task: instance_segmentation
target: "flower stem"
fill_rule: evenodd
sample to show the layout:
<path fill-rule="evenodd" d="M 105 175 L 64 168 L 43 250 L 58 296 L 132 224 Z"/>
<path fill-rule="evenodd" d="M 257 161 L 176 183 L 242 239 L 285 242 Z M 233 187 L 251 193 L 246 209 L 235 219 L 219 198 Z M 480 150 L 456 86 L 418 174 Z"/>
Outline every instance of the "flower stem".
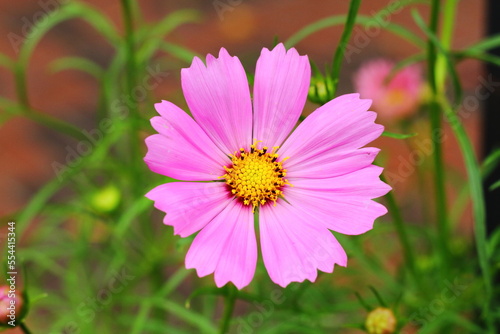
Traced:
<path fill-rule="evenodd" d="M 24 112 L 30 112 L 29 96 L 28 98 L 26 79 L 26 70 L 20 62 L 15 63 L 14 71 L 16 88 L 17 98 L 19 103 L 22 107 Z"/>
<path fill-rule="evenodd" d="M 226 297 L 224 301 L 224 313 L 221 322 L 219 334 L 224 334 L 228 332 L 229 327 L 234 308 L 235 303 L 237 298 L 238 292 L 237 288 L 235 286 L 228 284 L 227 287 L 227 292 Z"/>
<path fill-rule="evenodd" d="M 444 5 L 443 16 L 443 21 L 441 29 L 441 44 L 445 49 L 449 49 L 451 45 L 453 34 L 454 25 L 456 17 L 456 9 L 458 0 L 447 0 Z M 438 54 L 436 61 L 436 83 L 438 91 L 441 93 L 444 91 L 446 75 L 446 61 L 444 55 Z"/>
<path fill-rule="evenodd" d="M 392 191 L 385 196 L 390 214 L 392 215 L 398 237 L 401 244 L 402 249 L 406 263 L 409 269 L 411 275 L 414 280 L 419 287 L 421 287 L 421 280 L 417 273 L 415 258 L 412 249 L 401 213 L 394 197 Z M 382 181 L 387 182 L 382 174 L 381 179 Z"/>
<path fill-rule="evenodd" d="M 134 24 L 133 26 L 132 4 L 130 0 L 121 0 L 123 18 L 125 29 L 125 41 L 127 65 L 126 72 L 126 89 L 129 96 L 130 118 L 129 122 L 130 126 L 130 132 L 129 143 L 131 154 L 131 165 L 137 181 L 133 183 L 135 187 L 140 187 L 142 178 L 141 167 L 142 159 L 140 159 L 139 132 L 139 121 L 140 117 L 139 113 L 138 102 L 134 96 L 133 91 L 136 86 L 137 80 L 136 75 L 137 67 L 135 55 Z"/>
<path fill-rule="evenodd" d="M 19 326 L 21 329 L 23 333 L 27 334 L 31 334 L 31 331 L 29 330 L 24 322 L 21 322 L 19 325 Z"/>
<path fill-rule="evenodd" d="M 483 307 L 483 317 L 485 318 L 488 331 L 487 333 L 495 334 L 495 328 L 490 309 L 492 304 L 493 290 L 492 276 L 487 251 L 488 246 L 486 232 L 486 217 L 485 206 L 480 167 L 475 155 L 473 147 L 462 124 L 447 100 L 443 100 L 443 109 L 459 143 L 466 166 L 469 182 L 471 196 L 473 205 L 474 223 L 474 233 L 480 267 L 485 288 L 484 302 Z"/>
<path fill-rule="evenodd" d="M 336 92 L 339 80 L 340 72 L 342 63 L 344 56 L 345 51 L 356 21 L 356 19 L 361 2 L 361 0 L 351 0 L 350 5 L 343 32 L 339 43 L 334 56 L 332 65 L 331 76 L 333 83 L 333 90 L 331 98 L 335 97 Z"/>
<path fill-rule="evenodd" d="M 60 120 L 59 119 L 43 113 L 32 110 L 34 109 L 29 109 L 28 108 L 29 112 L 24 114 L 24 116 L 42 125 L 70 136 L 80 141 L 84 141 L 89 140 L 78 128 L 71 124 Z"/>
<path fill-rule="evenodd" d="M 429 39 L 427 48 L 428 62 L 428 80 L 432 95 L 430 105 L 431 136 L 433 145 L 433 157 L 435 174 L 436 210 L 438 240 L 441 256 L 441 265 L 446 273 L 450 263 L 450 256 L 448 244 L 449 233 L 448 218 L 446 204 L 445 176 L 442 149 L 442 138 L 443 132 L 441 120 L 442 113 L 439 101 L 439 93 L 443 90 L 438 85 L 436 76 L 437 70 L 437 51 L 433 42 Z M 440 0 L 432 0 L 431 7 L 431 16 L 429 26 L 429 30 L 436 35 L 438 29 L 440 6 Z M 438 84 L 443 84 L 443 81 Z"/>

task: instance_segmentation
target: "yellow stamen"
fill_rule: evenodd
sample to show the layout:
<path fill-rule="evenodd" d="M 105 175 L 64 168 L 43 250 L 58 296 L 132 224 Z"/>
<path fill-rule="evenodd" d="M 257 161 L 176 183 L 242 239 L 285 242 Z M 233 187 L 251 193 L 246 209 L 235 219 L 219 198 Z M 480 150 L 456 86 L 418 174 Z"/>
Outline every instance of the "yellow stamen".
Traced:
<path fill-rule="evenodd" d="M 283 194 L 282 189 L 285 185 L 291 185 L 285 177 L 287 170 L 283 168 L 282 163 L 286 158 L 278 162 L 277 160 L 279 156 L 275 153 L 279 147 L 273 147 L 269 153 L 267 146 L 260 149 L 257 148 L 258 141 L 255 141 L 248 152 L 241 148 L 239 152 L 235 152 L 234 155 L 230 155 L 232 163 L 231 167 L 223 166 L 227 173 L 221 177 L 225 179 L 226 183 L 231 189 L 232 194 L 241 199 L 244 205 L 253 205 L 253 212 L 257 206 L 273 201 L 276 206 L 277 198 Z"/>

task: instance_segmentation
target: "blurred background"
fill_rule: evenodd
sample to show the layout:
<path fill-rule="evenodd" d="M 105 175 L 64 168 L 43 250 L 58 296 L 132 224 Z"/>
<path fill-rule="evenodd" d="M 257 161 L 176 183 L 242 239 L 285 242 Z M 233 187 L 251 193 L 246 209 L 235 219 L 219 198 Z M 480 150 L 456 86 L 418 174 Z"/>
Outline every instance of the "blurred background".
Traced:
<path fill-rule="evenodd" d="M 349 3 L 342 1 L 302 1 L 298 0 L 256 1 L 245 0 L 228 2 L 204 1 L 143 1 L 139 2 L 145 21 L 154 22 L 179 9 L 191 9 L 199 13 L 198 22 L 181 25 L 168 36 L 168 41 L 179 44 L 203 56 L 209 53 L 216 54 L 222 46 L 241 59 L 246 69 L 251 73 L 262 47 L 272 47 L 274 40 L 284 41 L 304 26 L 327 16 L 346 13 Z M 88 58 L 104 67 L 110 63 L 113 51 L 109 44 L 86 23 L 77 19 L 63 22 L 50 31 L 37 47 L 27 72 L 29 92 L 32 104 L 39 110 L 69 122 L 83 129 L 93 129 L 95 122 L 98 103 L 98 87 L 94 78 L 78 71 L 51 72 L 50 64 L 60 57 L 77 56 Z M 31 121 L 17 116 L 3 123 L 0 135 L 0 171 L 0 212 L 2 216 L 19 210 L 40 186 L 55 177 L 52 161 L 63 162 L 68 152 L 65 147 L 71 144 L 71 140 Z M 353 92 L 352 76 L 362 63 L 370 59 L 383 57 L 398 61 L 417 52 L 413 45 L 382 29 L 374 38 L 369 38 L 366 46 L 352 56 L 352 61 L 343 63 L 339 93 Z M 22 36 L 45 10 L 37 1 L 18 0 L 14 3 L 7 1 L 0 1 L 0 34 L 5 37 L 0 40 L 0 51 L 14 58 L 17 52 L 7 36 L 12 33 Z M 454 44 L 456 48 L 468 46 L 481 38 L 485 30 L 485 3 L 475 0 L 464 0 L 459 2 Z M 300 54 L 306 54 L 320 66 L 329 62 L 343 28 L 339 26 L 319 31 L 296 45 Z M 157 101 L 167 98 L 182 105 L 183 100 L 180 89 L 180 69 L 188 64 L 158 55 L 157 62 L 168 75 L 153 92 Z M 480 62 L 467 59 L 458 68 L 466 94 L 473 94 L 474 89 L 482 83 L 478 80 L 484 71 Z M 85 1 L 107 16 L 121 31 L 123 27 L 119 1 Z M 463 177 L 461 159 L 453 138 L 445 143 L 446 160 L 457 169 L 458 177 Z M 0 95 L 14 99 L 14 80 L 11 73 L 1 67 L 0 72 Z M 477 145 L 480 111 L 477 107 L 464 122 Z M 404 9 L 399 13 L 390 15 L 389 21 L 406 25 L 418 33 L 409 10 Z M 387 5 L 388 0 L 363 1 L 360 14 L 370 15 Z M 389 140 L 387 145 L 397 146 L 404 154 L 405 144 Z M 397 186 L 412 189 L 411 177 Z M 61 2 L 46 0 L 49 9 Z M 397 168 L 397 161 L 391 164 L 387 168 Z M 427 6 L 421 6 L 422 13 L 427 12 Z M 310 104 L 307 110 L 312 111 L 316 107 Z"/>

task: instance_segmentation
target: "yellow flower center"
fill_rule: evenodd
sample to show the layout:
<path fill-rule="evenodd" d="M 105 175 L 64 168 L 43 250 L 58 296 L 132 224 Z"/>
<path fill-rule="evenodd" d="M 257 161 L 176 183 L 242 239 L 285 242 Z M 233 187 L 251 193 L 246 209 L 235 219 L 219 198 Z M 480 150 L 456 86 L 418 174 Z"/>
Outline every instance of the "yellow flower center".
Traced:
<path fill-rule="evenodd" d="M 393 89 L 388 92 L 387 97 L 388 102 L 393 105 L 398 105 L 404 103 L 408 98 L 407 94 L 404 90 L 398 89 Z"/>
<path fill-rule="evenodd" d="M 257 150 L 257 141 L 251 146 L 250 153 L 242 149 L 233 155 L 230 155 L 232 163 L 231 167 L 223 166 L 227 173 L 222 176 L 227 184 L 231 189 L 232 194 L 241 199 L 244 205 L 252 205 L 254 210 L 259 204 L 262 205 L 270 201 L 276 202 L 279 196 L 283 194 L 282 189 L 285 184 L 290 185 L 285 178 L 287 170 L 283 168 L 282 163 L 286 158 L 279 162 L 277 160 L 279 155 L 275 153 L 276 146 L 270 153 L 267 147 Z"/>

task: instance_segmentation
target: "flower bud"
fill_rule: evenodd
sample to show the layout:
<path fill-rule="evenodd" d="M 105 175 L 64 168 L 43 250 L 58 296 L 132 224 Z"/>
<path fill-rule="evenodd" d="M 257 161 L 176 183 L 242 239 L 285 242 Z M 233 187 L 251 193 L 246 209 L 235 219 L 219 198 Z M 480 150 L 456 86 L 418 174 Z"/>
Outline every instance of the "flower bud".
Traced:
<path fill-rule="evenodd" d="M 0 287 L 0 326 L 7 325 L 12 321 L 16 324 L 20 323 L 24 303 L 23 299 L 21 295 L 18 291 L 10 290 L 9 286 L 4 285 Z"/>
<path fill-rule="evenodd" d="M 394 333 L 396 329 L 396 325 L 397 321 L 393 313 L 390 309 L 382 307 L 378 307 L 369 313 L 366 319 L 365 326 L 369 334 L 390 334 Z"/>
<path fill-rule="evenodd" d="M 319 74 L 313 77 L 312 76 L 310 87 L 308 93 L 308 98 L 311 102 L 316 103 L 322 105 L 326 103 L 331 100 L 334 96 L 333 97 L 334 84 L 331 78 L 327 77 L 323 77 L 323 76 Z"/>
<path fill-rule="evenodd" d="M 119 189 L 115 185 L 111 184 L 107 186 L 100 189 L 91 195 L 90 202 L 92 208 L 98 212 L 103 213 L 108 213 L 112 211 L 117 208 L 119 204 L 121 199 L 121 195 Z"/>

